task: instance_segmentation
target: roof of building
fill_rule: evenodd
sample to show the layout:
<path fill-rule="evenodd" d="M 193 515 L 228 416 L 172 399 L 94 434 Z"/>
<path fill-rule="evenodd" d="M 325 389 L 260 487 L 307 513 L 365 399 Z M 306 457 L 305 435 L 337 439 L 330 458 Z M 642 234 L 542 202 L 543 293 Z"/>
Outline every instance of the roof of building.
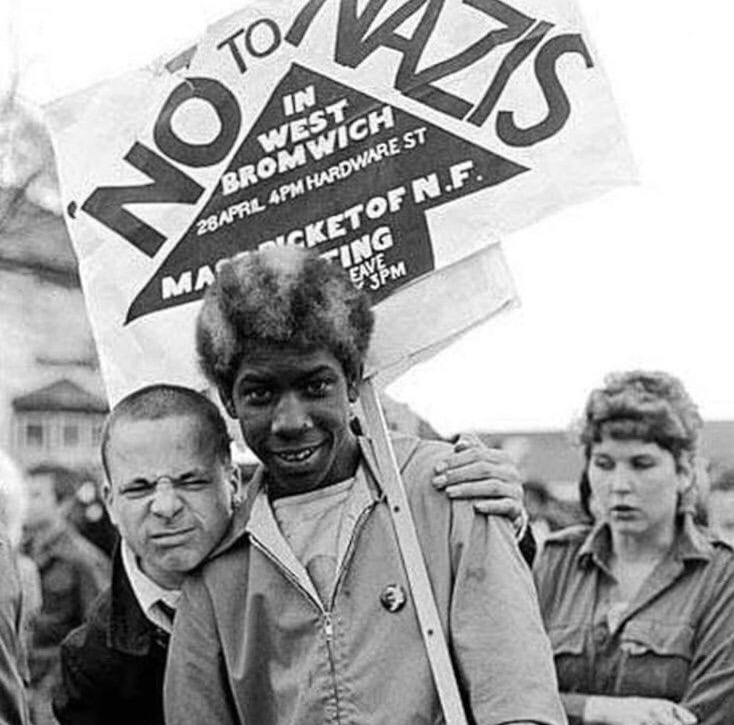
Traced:
<path fill-rule="evenodd" d="M 18 397 L 13 400 L 13 408 L 16 412 L 29 411 L 39 412 L 56 411 L 107 413 L 109 409 L 104 399 L 89 392 L 70 380 L 62 379 Z"/>

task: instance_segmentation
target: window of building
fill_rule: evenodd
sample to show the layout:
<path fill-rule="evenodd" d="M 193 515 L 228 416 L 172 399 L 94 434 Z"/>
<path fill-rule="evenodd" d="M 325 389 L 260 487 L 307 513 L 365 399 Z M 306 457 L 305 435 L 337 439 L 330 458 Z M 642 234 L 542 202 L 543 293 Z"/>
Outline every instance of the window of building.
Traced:
<path fill-rule="evenodd" d="M 34 447 L 39 448 L 44 446 L 44 428 L 42 424 L 37 422 L 35 423 L 26 423 L 25 432 L 26 445 L 29 447 Z"/>
<path fill-rule="evenodd" d="M 103 424 L 100 422 L 92 424 L 92 445 L 96 447 L 100 444 L 101 440 L 102 430 Z"/>
<path fill-rule="evenodd" d="M 65 446 L 76 446 L 79 442 L 79 428 L 77 424 L 65 424 L 63 427 L 63 442 Z"/>

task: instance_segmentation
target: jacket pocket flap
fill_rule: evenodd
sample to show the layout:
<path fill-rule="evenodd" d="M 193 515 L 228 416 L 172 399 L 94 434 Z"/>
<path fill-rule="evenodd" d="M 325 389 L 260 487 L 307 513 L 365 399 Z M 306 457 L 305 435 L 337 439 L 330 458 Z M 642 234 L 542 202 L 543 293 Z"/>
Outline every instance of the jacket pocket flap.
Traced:
<path fill-rule="evenodd" d="M 627 623 L 622 634 L 621 641 L 622 649 L 632 655 L 643 654 L 647 652 L 652 652 L 658 655 L 677 656 L 691 659 L 692 651 L 693 629 L 686 623 L 669 623 L 633 620 Z"/>
<path fill-rule="evenodd" d="M 565 625 L 551 627 L 548 632 L 554 655 L 569 654 L 581 654 L 584 649 L 584 635 L 585 629 L 583 625 Z"/>

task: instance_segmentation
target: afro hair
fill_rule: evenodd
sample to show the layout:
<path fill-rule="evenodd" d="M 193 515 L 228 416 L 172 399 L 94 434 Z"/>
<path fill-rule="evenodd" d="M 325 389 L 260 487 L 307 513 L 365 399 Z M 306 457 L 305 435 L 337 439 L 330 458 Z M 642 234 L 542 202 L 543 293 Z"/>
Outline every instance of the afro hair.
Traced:
<path fill-rule="evenodd" d="M 201 368 L 208 379 L 227 393 L 231 392 L 241 360 L 246 351 L 257 344 L 290 345 L 300 349 L 327 349 L 339 361 L 349 379 L 358 380 L 368 346 L 374 322 L 368 294 L 355 288 L 342 268 L 300 248 L 292 247 L 270 247 L 259 251 L 243 253 L 220 263 L 215 281 L 209 289 L 197 321 L 196 344 Z"/>

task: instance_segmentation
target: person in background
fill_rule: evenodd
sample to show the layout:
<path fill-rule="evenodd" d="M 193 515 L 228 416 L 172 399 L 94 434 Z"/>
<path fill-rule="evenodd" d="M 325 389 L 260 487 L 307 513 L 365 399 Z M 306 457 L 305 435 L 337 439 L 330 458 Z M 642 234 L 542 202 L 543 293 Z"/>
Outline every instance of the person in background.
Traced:
<path fill-rule="evenodd" d="M 248 487 L 249 514 L 245 531 L 186 581 L 174 626 L 164 692 L 166 721 L 179 725 L 247 723 L 321 725 L 326 722 L 380 723 L 435 722 L 440 719 L 440 706 L 371 442 L 350 427 L 374 319 L 365 292 L 355 289 L 342 268 L 302 249 L 285 247 L 244 254 L 222 263 L 201 309 L 197 326 L 197 345 L 204 373 L 217 388 L 228 414 L 239 421 L 245 441 L 262 463 Z M 450 444 L 397 436 L 394 447 L 470 720 L 487 725 L 521 723 L 561 724 L 565 721 L 558 698 L 549 644 L 543 630 L 529 572 L 519 552 L 511 524 L 502 518 L 481 516 L 465 501 L 450 500 L 433 486 L 436 470 L 453 453 Z"/>
<path fill-rule="evenodd" d="M 7 536 L 18 571 L 21 587 L 23 603 L 22 611 L 23 617 L 23 643 L 27 646 L 32 624 L 41 607 L 41 584 L 38 569 L 32 559 L 20 551 L 23 526 L 28 505 L 28 492 L 21 471 L 7 454 L 0 450 L 0 534 Z"/>
<path fill-rule="evenodd" d="M 53 722 L 51 711 L 52 690 L 60 683 L 59 647 L 63 638 L 74 628 L 82 623 L 93 601 L 109 581 L 110 569 L 108 558 L 97 548 L 81 536 L 65 518 L 65 511 L 74 493 L 73 475 L 64 469 L 48 466 L 40 466 L 30 470 L 27 475 L 29 501 L 24 528 L 23 551 L 32 558 L 39 570 L 41 580 L 42 606 L 32 624 L 29 658 L 31 686 L 31 711 L 33 723 L 40 725 Z"/>
<path fill-rule="evenodd" d="M 24 669 L 24 653 L 21 636 L 21 591 L 11 547 L 0 531 L 0 725 L 28 725 L 28 712 L 22 673 Z"/>
<path fill-rule="evenodd" d="M 714 479 L 709 496 L 707 509 L 710 528 L 725 541 L 734 547 L 734 469 L 726 469 L 719 473 Z"/>
<path fill-rule="evenodd" d="M 40 609 L 40 582 L 37 569 L 32 561 L 18 552 L 27 500 L 22 474 L 10 457 L 0 450 L 0 725 L 24 725 L 29 721 L 24 686 L 28 678 L 26 655 L 29 614 Z"/>
<path fill-rule="evenodd" d="M 603 387 L 590 394 L 580 426 L 580 440 L 586 458 L 581 483 L 582 504 L 594 524 L 571 527 L 548 537 L 534 568 L 544 621 L 551 639 L 563 702 L 572 725 L 583 723 L 607 725 L 731 725 L 734 708 L 734 553 L 729 545 L 694 524 L 696 462 L 702 419 L 679 379 L 662 372 L 633 371 L 608 376 Z"/>

